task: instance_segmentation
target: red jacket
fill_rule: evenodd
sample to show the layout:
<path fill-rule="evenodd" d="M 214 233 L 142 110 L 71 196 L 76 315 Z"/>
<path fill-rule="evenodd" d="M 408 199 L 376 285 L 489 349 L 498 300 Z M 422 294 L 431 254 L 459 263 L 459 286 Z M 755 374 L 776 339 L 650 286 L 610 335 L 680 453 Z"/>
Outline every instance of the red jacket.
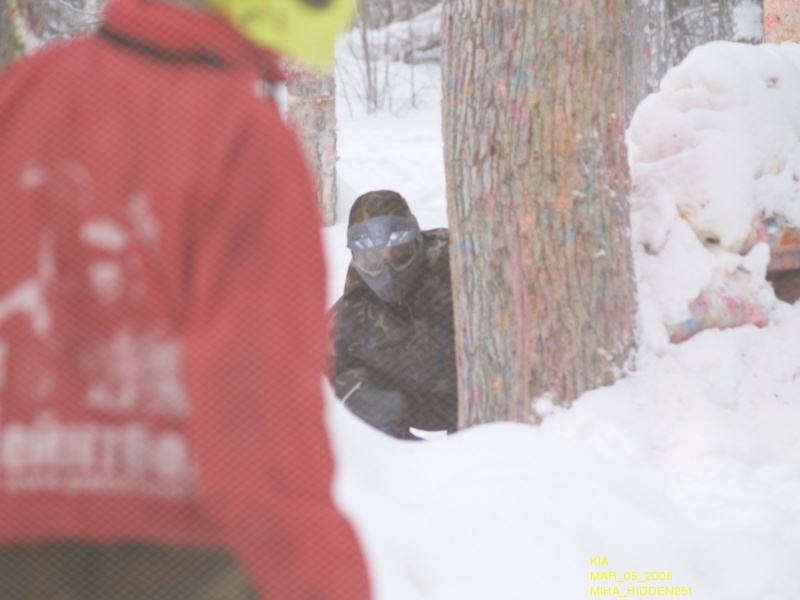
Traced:
<path fill-rule="evenodd" d="M 360 600 L 368 596 L 364 565 L 351 528 L 333 506 L 330 495 L 333 464 L 322 416 L 321 379 L 325 367 L 324 270 L 314 195 L 296 142 L 271 101 L 258 97 L 256 80 L 280 77 L 275 58 L 250 45 L 222 19 L 155 2 L 115 0 L 99 33 L 55 48 L 7 68 L 0 80 L 0 527 L 0 546 L 68 538 L 99 542 L 133 540 L 176 545 L 228 546 L 236 550 L 265 597 L 274 600 Z"/>

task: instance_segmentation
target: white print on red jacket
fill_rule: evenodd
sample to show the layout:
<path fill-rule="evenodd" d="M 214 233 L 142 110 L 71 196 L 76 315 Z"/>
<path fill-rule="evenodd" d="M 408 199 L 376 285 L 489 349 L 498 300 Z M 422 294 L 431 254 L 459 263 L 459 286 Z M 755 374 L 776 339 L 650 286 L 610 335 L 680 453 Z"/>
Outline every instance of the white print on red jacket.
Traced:
<path fill-rule="evenodd" d="M 4 324 L 21 317 L 29 324 L 29 334 L 45 346 L 53 331 L 54 316 L 47 297 L 59 284 L 55 266 L 54 233 L 45 231 L 39 242 L 38 272 L 0 295 L 0 484 L 7 494 L 43 491 L 70 493 L 117 493 L 179 499 L 195 495 L 195 470 L 184 431 L 189 407 L 180 377 L 181 343 L 167 328 L 154 323 L 145 327 L 122 323 L 111 332 L 84 346 L 76 362 L 89 383 L 85 386 L 83 419 L 64 419 L 58 414 L 58 376 L 39 365 L 30 390 L 30 401 L 38 404 L 34 418 L 28 422 L 3 420 L 3 392 L 14 347 L 3 335 Z M 75 236 L 84 251 L 83 275 L 98 307 L 114 307 L 115 303 L 134 302 L 143 289 L 135 245 L 152 244 L 158 233 L 158 223 L 149 208 L 146 196 L 137 193 L 129 202 L 125 221 L 103 216 L 78 224 Z M 45 169 L 28 169 L 20 180 L 32 190 L 58 179 L 63 192 L 64 172 L 83 196 L 90 180 L 86 171 L 72 164 L 57 177 L 49 177 Z"/>

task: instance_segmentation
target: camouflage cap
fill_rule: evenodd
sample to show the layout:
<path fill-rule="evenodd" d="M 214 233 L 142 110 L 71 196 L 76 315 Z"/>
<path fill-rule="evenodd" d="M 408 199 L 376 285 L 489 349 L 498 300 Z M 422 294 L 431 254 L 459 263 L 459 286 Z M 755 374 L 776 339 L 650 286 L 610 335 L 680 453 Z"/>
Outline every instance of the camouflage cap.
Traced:
<path fill-rule="evenodd" d="M 392 215 L 409 217 L 413 217 L 407 202 L 399 193 L 389 190 L 380 190 L 366 193 L 357 198 L 351 209 L 349 217 L 349 226 L 353 225 L 374 217 L 388 215 Z"/>

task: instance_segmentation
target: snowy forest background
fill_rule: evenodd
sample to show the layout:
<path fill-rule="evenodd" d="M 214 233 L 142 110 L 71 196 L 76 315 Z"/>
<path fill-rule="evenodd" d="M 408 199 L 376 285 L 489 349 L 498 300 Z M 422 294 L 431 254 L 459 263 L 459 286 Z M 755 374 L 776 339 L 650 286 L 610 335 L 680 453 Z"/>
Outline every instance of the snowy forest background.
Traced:
<path fill-rule="evenodd" d="M 364 103 L 369 112 L 381 109 L 401 110 L 405 107 L 392 105 L 391 88 L 392 69 L 383 59 L 399 60 L 409 64 L 438 62 L 441 42 L 441 2 L 437 0 L 365 0 L 360 3 L 358 18 L 355 25 L 358 35 L 348 37 L 348 50 L 362 60 L 359 73 L 349 73 L 347 81 L 353 86 L 352 99 Z M 758 43 L 762 38 L 761 16 L 762 0 L 639 0 L 640 13 L 635 18 L 646 30 L 650 59 L 649 91 L 655 88 L 669 66 L 677 65 L 692 48 L 712 40 L 725 40 Z M 0 65 L 43 44 L 90 29 L 98 22 L 105 0 L 0 0 Z"/>

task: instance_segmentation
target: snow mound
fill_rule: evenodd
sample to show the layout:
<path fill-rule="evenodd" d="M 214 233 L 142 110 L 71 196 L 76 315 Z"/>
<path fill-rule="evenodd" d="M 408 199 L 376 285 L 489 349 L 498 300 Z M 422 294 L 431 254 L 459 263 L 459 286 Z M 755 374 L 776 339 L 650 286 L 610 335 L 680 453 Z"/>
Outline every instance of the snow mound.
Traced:
<path fill-rule="evenodd" d="M 755 219 L 762 215 L 783 214 L 794 227 L 800 225 L 800 110 L 800 45 L 790 43 L 758 46 L 728 42 L 713 42 L 693 50 L 681 64 L 669 71 L 662 81 L 659 91 L 647 97 L 636 110 L 628 131 L 628 140 L 633 190 L 632 209 L 637 219 L 636 240 L 658 251 L 666 241 L 664 228 L 679 215 L 690 224 L 702 242 L 738 253 L 746 249 L 746 242 Z M 649 210 L 671 218 L 658 220 L 645 218 Z"/>
<path fill-rule="evenodd" d="M 800 84 L 800 46 L 792 43 L 758 46 L 728 42 L 713 42 L 694 49 L 681 64 L 667 72 L 658 91 L 648 96 L 636 109 L 627 133 L 632 185 L 631 216 L 642 294 L 643 312 L 669 326 L 692 318 L 691 302 L 705 290 L 724 287 L 729 281 L 765 314 L 774 307 L 774 297 L 765 279 L 768 258 L 756 243 L 756 230 L 764 220 L 777 214 L 788 227 L 800 227 Z M 651 346 L 660 346 L 656 329 L 645 324 Z"/>
<path fill-rule="evenodd" d="M 800 530 L 791 513 L 769 503 L 775 497 L 793 511 L 799 497 L 797 462 L 773 462 L 772 448 L 760 449 L 757 444 L 764 421 L 739 444 L 730 437 L 730 422 L 715 428 L 711 420 L 725 410 L 697 394 L 696 406 L 663 393 L 652 410 L 641 393 L 650 383 L 640 380 L 583 397 L 570 411 L 562 411 L 542 428 L 507 423 L 479 426 L 434 442 L 413 443 L 391 439 L 370 428 L 333 401 L 330 407 L 339 468 L 337 498 L 357 528 L 370 565 L 377 598 L 384 600 L 461 600 L 550 598 L 560 600 L 590 597 L 593 588 L 618 588 L 618 598 L 641 586 L 668 586 L 672 591 L 713 600 L 792 600 L 800 591 L 794 568 L 800 558 Z M 649 381 L 670 376 L 670 364 L 664 363 L 648 373 Z M 664 579 L 647 580 L 647 573 L 656 573 Z"/>

